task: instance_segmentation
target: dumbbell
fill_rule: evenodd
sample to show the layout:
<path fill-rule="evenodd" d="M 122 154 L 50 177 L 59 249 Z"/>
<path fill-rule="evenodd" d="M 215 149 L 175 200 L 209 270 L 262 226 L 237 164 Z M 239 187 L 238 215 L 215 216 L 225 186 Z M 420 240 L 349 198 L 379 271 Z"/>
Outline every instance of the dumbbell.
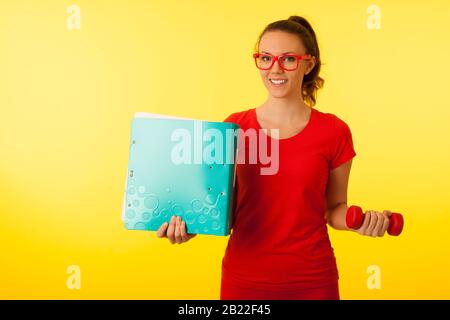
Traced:
<path fill-rule="evenodd" d="M 352 229 L 356 229 L 360 228 L 363 222 L 364 218 L 364 214 L 362 208 L 358 206 L 350 206 L 347 211 L 346 218 L 346 223 L 348 227 Z M 403 216 L 399 213 L 393 213 L 389 218 L 389 225 L 387 231 L 389 235 L 394 236 L 398 236 L 402 232 L 404 223 Z"/>

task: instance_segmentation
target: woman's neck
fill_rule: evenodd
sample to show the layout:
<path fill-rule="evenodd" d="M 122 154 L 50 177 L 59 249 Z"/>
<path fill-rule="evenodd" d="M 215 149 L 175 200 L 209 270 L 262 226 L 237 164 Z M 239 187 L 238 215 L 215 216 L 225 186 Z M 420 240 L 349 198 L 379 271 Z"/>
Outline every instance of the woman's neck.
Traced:
<path fill-rule="evenodd" d="M 281 99 L 270 97 L 259 107 L 259 114 L 268 119 L 272 122 L 278 124 L 285 123 L 283 124 L 293 123 L 297 123 L 308 118 L 309 112 L 310 107 L 305 104 L 301 99 L 290 100 L 286 99 Z"/>

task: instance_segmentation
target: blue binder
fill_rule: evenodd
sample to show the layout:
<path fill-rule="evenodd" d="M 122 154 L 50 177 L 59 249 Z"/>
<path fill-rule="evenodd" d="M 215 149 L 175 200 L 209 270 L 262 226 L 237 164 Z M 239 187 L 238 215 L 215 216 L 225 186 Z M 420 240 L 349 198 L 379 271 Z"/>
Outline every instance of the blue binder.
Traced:
<path fill-rule="evenodd" d="M 234 123 L 205 121 L 155 114 L 137 112 L 132 121 L 127 176 L 122 215 L 125 227 L 130 230 L 143 230 L 156 231 L 165 221 L 169 222 L 172 215 L 180 216 L 186 223 L 187 233 L 225 236 L 230 234 L 236 169 L 237 143 L 236 130 L 240 127 Z"/>

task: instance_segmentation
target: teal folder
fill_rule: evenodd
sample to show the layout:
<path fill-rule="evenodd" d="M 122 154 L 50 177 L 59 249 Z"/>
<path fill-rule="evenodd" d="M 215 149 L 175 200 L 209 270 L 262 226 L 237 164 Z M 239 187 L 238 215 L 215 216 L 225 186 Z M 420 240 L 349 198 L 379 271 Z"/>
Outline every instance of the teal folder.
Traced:
<path fill-rule="evenodd" d="M 172 215 L 180 216 L 185 221 L 188 233 L 225 236 L 230 234 L 236 169 L 237 138 L 236 130 L 240 127 L 234 123 L 205 121 L 137 112 L 132 121 L 127 174 L 122 216 L 126 228 L 130 230 L 142 230 L 155 231 L 165 222 L 169 222 Z"/>

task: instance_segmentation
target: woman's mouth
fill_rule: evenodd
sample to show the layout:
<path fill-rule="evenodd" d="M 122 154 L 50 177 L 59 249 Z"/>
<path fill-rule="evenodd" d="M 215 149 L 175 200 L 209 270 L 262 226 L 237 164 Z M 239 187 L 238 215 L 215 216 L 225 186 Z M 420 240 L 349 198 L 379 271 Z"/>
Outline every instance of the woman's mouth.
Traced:
<path fill-rule="evenodd" d="M 281 86 L 285 84 L 286 82 L 287 84 L 287 79 L 269 79 L 269 82 L 275 86 Z"/>

